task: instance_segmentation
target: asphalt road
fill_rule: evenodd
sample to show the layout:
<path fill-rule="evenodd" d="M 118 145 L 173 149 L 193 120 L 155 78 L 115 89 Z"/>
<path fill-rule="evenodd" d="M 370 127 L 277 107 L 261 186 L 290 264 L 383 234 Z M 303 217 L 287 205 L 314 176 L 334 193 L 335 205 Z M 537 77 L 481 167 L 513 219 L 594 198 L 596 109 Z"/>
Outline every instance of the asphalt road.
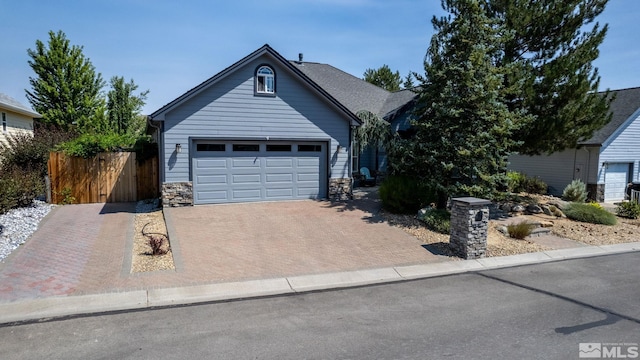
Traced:
<path fill-rule="evenodd" d="M 578 359 L 580 343 L 624 344 L 621 355 L 640 340 L 640 252 L 636 252 L 434 278 L 423 280 L 325 292 L 104 315 L 0 327 L 0 359 L 443 359 Z"/>

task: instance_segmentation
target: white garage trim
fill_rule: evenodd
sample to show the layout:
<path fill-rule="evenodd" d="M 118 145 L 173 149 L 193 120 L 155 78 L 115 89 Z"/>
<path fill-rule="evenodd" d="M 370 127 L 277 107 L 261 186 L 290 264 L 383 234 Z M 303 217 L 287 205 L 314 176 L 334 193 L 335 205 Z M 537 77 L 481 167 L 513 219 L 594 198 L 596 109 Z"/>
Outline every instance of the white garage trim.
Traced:
<path fill-rule="evenodd" d="M 194 204 L 205 204 L 325 198 L 327 194 L 327 148 L 328 142 L 298 141 L 194 140 L 191 147 Z"/>

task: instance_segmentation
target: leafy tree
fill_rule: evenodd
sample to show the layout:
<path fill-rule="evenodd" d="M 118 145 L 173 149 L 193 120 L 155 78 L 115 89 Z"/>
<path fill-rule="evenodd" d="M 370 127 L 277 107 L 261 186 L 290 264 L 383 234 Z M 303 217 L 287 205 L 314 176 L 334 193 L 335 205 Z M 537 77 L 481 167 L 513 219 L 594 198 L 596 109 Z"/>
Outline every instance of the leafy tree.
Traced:
<path fill-rule="evenodd" d="M 33 90 L 26 91 L 28 100 L 36 111 L 43 115 L 43 123 L 52 124 L 65 128 L 70 128 L 73 123 L 82 127 L 91 122 L 97 108 L 103 100 L 101 93 L 104 83 L 100 74 L 95 72 L 95 69 L 90 60 L 83 55 L 82 47 L 71 45 L 65 34 L 61 30 L 56 33 L 50 31 L 48 45 L 37 39 L 35 50 L 29 49 L 28 54 L 31 59 L 28 63 L 37 76 L 28 78 Z"/>
<path fill-rule="evenodd" d="M 364 73 L 364 80 L 370 83 L 380 87 L 389 91 L 395 91 L 400 90 L 401 80 L 399 71 L 393 72 L 386 64 L 378 69 L 367 69 Z"/>
<path fill-rule="evenodd" d="M 578 141 L 589 138 L 597 130 L 610 121 L 608 110 L 611 97 L 597 93 L 600 77 L 591 63 L 599 56 L 598 46 L 604 41 L 608 26 L 600 27 L 598 23 L 589 27 L 604 9 L 609 0 L 488 0 L 489 15 L 500 23 L 496 24 L 512 35 L 502 45 L 503 50 L 498 56 L 498 62 L 503 65 L 511 65 L 511 71 L 505 74 L 505 84 L 507 104 L 512 111 L 526 111 L 534 116 L 534 120 L 514 135 L 523 142 L 518 151 L 525 154 L 549 153 L 576 146 Z"/>
<path fill-rule="evenodd" d="M 107 108 L 107 117 L 109 125 L 116 133 L 121 134 L 129 133 L 139 135 L 144 128 L 145 119 L 140 116 L 140 112 L 145 103 L 146 97 L 149 91 L 144 91 L 137 95 L 133 93 L 139 88 L 132 79 L 127 83 L 124 78 L 115 76 L 110 79 L 111 89 L 108 93 Z"/>
<path fill-rule="evenodd" d="M 512 70 L 509 65 L 497 66 L 495 59 L 500 56 L 505 42 L 513 35 L 509 32 L 504 32 L 497 21 L 488 15 L 486 2 L 481 0 L 443 0 L 443 8 L 454 16 L 433 18 L 432 23 L 436 31 L 425 59 L 425 77 L 419 77 L 420 89 L 415 125 L 416 131 L 415 138 L 407 140 L 398 140 L 395 148 L 388 153 L 393 172 L 416 176 L 428 183 L 438 193 L 438 206 L 443 208 L 449 195 L 464 194 L 475 196 L 490 196 L 492 191 L 505 183 L 507 157 L 518 144 L 512 135 L 520 125 L 528 123 L 531 119 L 520 112 L 512 111 L 506 105 L 503 82 L 504 74 Z"/>

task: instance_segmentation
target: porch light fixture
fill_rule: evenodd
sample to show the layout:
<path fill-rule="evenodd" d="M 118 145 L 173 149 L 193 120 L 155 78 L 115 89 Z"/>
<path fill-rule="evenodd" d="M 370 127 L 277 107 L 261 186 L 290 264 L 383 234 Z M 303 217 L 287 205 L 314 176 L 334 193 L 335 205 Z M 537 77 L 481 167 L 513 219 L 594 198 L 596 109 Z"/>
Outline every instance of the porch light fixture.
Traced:
<path fill-rule="evenodd" d="M 176 153 L 181 153 L 182 147 L 181 149 L 181 144 L 177 143 L 175 149 Z"/>

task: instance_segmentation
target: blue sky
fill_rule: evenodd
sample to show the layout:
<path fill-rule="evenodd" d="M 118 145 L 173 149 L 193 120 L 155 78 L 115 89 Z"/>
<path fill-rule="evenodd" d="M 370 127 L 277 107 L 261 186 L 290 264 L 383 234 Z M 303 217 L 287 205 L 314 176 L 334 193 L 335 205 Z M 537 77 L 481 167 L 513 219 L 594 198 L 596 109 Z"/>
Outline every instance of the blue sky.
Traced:
<path fill-rule="evenodd" d="M 35 40 L 47 41 L 49 30 L 65 32 L 72 44 L 83 46 L 83 51 L 107 82 L 112 76 L 124 76 L 127 80 L 132 79 L 140 86 L 139 90 L 150 90 L 143 113 L 150 113 L 263 45 L 267 43 L 287 59 L 297 59 L 298 53 L 304 53 L 304 60 L 330 64 L 360 78 L 367 68 L 377 68 L 385 64 L 400 72 L 403 77 L 410 71 L 422 72 L 423 58 L 433 31 L 430 21 L 433 15 L 443 15 L 439 0 L 275 0 L 269 1 L 239 0 L 196 1 L 134 0 L 50 1 L 0 0 L 0 91 L 29 106 L 24 90 L 29 88 L 29 77 L 35 76 L 28 64 L 27 48 L 35 48 Z M 610 30 L 601 48 L 601 56 L 595 63 L 602 77 L 601 88 L 617 89 L 640 86 L 640 0 L 610 0 L 608 7 L 598 20 L 602 23 L 609 23 Z"/>

